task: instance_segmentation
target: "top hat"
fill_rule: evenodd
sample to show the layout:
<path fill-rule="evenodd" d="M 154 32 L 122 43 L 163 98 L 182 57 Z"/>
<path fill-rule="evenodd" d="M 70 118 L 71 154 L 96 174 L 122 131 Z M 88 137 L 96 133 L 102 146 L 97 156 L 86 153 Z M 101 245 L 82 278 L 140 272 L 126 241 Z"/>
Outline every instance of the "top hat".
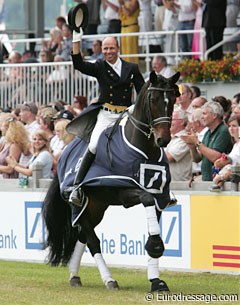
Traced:
<path fill-rule="evenodd" d="M 68 23 L 71 27 L 74 30 L 79 33 L 81 27 L 84 28 L 87 26 L 88 22 L 88 8 L 86 4 L 84 3 L 80 3 L 74 7 L 71 8 L 68 13 Z"/>

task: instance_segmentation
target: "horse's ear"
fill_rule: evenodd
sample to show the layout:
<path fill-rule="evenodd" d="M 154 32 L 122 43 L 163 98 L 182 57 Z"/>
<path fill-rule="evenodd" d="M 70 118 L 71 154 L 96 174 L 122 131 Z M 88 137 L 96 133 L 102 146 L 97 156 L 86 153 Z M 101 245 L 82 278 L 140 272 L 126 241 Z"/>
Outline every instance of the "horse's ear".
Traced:
<path fill-rule="evenodd" d="M 171 80 L 174 84 L 179 80 L 180 76 L 180 72 L 179 71 L 171 77 Z"/>
<path fill-rule="evenodd" d="M 155 71 L 152 71 L 150 74 L 150 78 L 149 76 L 150 81 L 152 84 L 156 82 L 157 80 L 157 73 L 156 75 Z"/>

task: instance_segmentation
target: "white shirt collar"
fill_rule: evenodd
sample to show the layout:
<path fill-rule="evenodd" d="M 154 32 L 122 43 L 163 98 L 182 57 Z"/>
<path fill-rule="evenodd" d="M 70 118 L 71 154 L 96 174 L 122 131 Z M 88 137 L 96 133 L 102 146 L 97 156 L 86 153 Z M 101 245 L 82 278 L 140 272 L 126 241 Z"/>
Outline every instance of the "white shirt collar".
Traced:
<path fill-rule="evenodd" d="M 122 62 L 119 57 L 118 57 L 117 61 L 113 64 L 111 64 L 111 63 L 107 61 L 107 62 L 119 76 L 121 76 Z"/>

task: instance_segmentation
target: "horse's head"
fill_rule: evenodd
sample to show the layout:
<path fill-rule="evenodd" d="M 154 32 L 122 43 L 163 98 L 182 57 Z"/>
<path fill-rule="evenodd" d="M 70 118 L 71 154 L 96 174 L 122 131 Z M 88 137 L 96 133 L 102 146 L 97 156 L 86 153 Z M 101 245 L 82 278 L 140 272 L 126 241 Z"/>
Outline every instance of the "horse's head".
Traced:
<path fill-rule="evenodd" d="M 156 75 L 156 72 L 151 72 L 150 75 L 149 85 L 147 89 L 144 110 L 146 114 L 146 121 L 149 126 L 150 130 L 154 137 L 155 145 L 162 147 L 166 147 L 169 142 L 170 142 L 171 138 L 170 130 L 172 113 L 176 99 L 180 94 L 178 87 L 176 84 L 181 74 L 178 72 L 170 78 L 166 78 L 160 75 Z"/>

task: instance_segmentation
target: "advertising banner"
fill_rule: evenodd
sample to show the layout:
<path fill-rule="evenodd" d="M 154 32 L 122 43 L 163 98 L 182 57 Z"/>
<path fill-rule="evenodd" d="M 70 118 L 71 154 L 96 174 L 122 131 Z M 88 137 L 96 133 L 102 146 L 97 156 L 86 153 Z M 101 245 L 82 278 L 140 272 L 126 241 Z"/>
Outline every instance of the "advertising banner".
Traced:
<path fill-rule="evenodd" d="M 45 194 L 36 192 L 32 193 L 28 192 L 12 192 L 14 193 L 1 192 L 0 212 L 0 259 L 22 260 L 29 261 L 44 261 L 47 255 L 47 251 L 42 249 L 42 245 L 46 238 L 46 231 L 41 213 L 42 202 Z M 108 264 L 119 266 L 147 266 L 148 256 L 144 248 L 148 236 L 147 232 L 145 211 L 142 205 L 127 209 L 120 207 L 111 207 L 107 210 L 103 220 L 96 229 L 97 234 L 100 240 L 103 254 Z M 162 214 L 160 224 L 161 235 L 166 249 L 164 255 L 159 261 L 159 266 L 167 268 L 182 268 L 186 269 L 190 268 L 190 196 L 180 195 L 175 197 L 180 201 L 177 205 L 165 210 Z M 83 263 L 94 263 L 93 259 L 87 249 L 83 257 Z"/>
<path fill-rule="evenodd" d="M 211 196 L 198 195 L 194 196 L 191 196 L 191 255 L 192 259 L 191 268 L 198 269 L 219 270 L 224 271 L 226 270 L 240 272 L 240 266 L 240 196 L 227 196 L 221 195 Z"/>

